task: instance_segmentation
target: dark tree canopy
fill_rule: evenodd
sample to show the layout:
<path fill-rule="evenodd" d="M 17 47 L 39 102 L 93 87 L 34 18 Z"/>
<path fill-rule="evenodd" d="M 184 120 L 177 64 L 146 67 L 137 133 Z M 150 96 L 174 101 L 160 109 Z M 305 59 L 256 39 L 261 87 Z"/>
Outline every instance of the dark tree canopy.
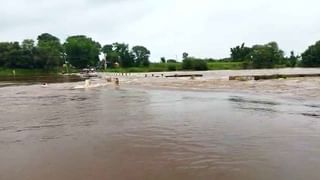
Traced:
<path fill-rule="evenodd" d="M 313 45 L 309 46 L 307 50 L 301 55 L 302 57 L 302 63 L 301 61 L 302 66 L 307 67 L 320 67 L 320 40 Z"/>
<path fill-rule="evenodd" d="M 236 46 L 235 48 L 231 48 L 231 57 L 233 61 L 243 61 L 248 58 L 249 54 L 251 53 L 252 49 L 248 47 L 245 47 L 245 43 L 244 43 L 240 46 Z"/>
<path fill-rule="evenodd" d="M 119 43 L 115 42 L 117 43 L 113 43 L 114 50 L 117 54 L 118 55 L 121 67 L 133 67 L 134 65 L 134 57 L 132 53 L 130 52 L 129 45 L 124 43 Z"/>
<path fill-rule="evenodd" d="M 129 49 L 129 45 L 124 43 L 118 43 L 108 44 L 102 47 L 99 43 L 83 35 L 72 36 L 68 37 L 63 46 L 58 38 L 48 33 L 42 33 L 37 38 L 37 42 L 31 39 L 26 39 L 22 41 L 21 45 L 17 42 L 0 42 L 0 67 L 17 68 L 25 68 L 50 69 L 61 67 L 63 67 L 64 63 L 68 62 L 76 68 L 95 67 L 101 64 L 99 57 L 100 53 L 103 53 L 108 64 L 119 64 L 123 67 L 148 66 L 149 64 L 150 51 L 144 46 L 135 46 L 131 49 Z"/>
<path fill-rule="evenodd" d="M 37 47 L 37 48 L 34 53 L 34 58 L 35 64 L 37 68 L 43 68 L 48 69 L 60 66 L 64 63 L 63 54 L 63 48 L 58 38 L 52 35 L 47 33 L 42 33 L 44 34 L 39 35 L 37 39 L 38 40 Z"/>
<path fill-rule="evenodd" d="M 0 42 L 0 67 L 11 68 L 46 69 L 48 70 L 63 67 L 64 63 L 68 62 L 76 68 L 95 67 L 105 63 L 110 67 L 119 67 L 119 65 L 124 68 L 133 67 L 149 66 L 151 53 L 149 49 L 140 45 L 134 46 L 130 48 L 129 44 L 116 42 L 116 43 L 104 45 L 102 49 L 100 44 L 91 38 L 84 35 L 69 36 L 62 46 L 60 42 L 59 38 L 48 33 L 39 34 L 35 42 L 33 39 L 26 39 L 21 42 Z M 320 67 L 320 40 L 313 45 L 309 46 L 308 48 L 301 56 L 296 54 L 292 51 L 288 56 L 281 50 L 276 42 L 272 42 L 265 44 L 260 44 L 249 47 L 245 46 L 245 43 L 230 49 L 231 54 L 230 57 L 219 59 L 206 58 L 202 59 L 192 57 L 186 52 L 182 53 L 183 61 L 182 66 L 175 66 L 179 63 L 171 59 L 166 60 L 163 56 L 160 60 L 161 63 L 167 63 L 172 66 L 171 70 L 177 69 L 196 70 L 204 70 L 208 68 L 207 62 L 225 62 L 236 61 L 240 64 L 239 68 L 274 68 L 303 66 L 304 67 Z M 99 56 L 103 52 L 106 61 L 100 61 Z"/>
<path fill-rule="evenodd" d="M 103 46 L 101 50 L 101 51 L 105 56 L 105 60 L 106 58 L 107 62 L 111 63 L 113 66 L 115 63 L 119 63 L 120 62 L 120 58 L 118 53 L 115 50 L 113 45 L 112 44 L 108 44 L 104 46 Z"/>
<path fill-rule="evenodd" d="M 166 63 L 166 58 L 165 57 L 161 57 L 160 62 L 162 63 Z"/>
<path fill-rule="evenodd" d="M 240 46 L 236 46 L 235 48 L 231 48 L 231 59 L 234 61 L 240 61 L 245 62 L 246 69 L 247 68 L 272 68 L 278 65 L 284 64 L 285 66 L 286 64 L 284 56 L 284 52 L 281 50 L 276 42 L 270 42 L 270 43 L 263 45 L 255 45 L 252 47 L 246 47 L 244 43 Z"/>
<path fill-rule="evenodd" d="M 95 66 L 98 64 L 101 45 L 90 38 L 83 35 L 78 35 L 76 36 L 72 36 L 67 38 L 66 42 L 64 44 L 65 51 L 66 53 L 66 57 L 68 62 L 75 67 L 80 68 L 84 68 L 90 66 Z"/>
<path fill-rule="evenodd" d="M 199 71 L 208 70 L 208 68 L 207 61 L 201 59 L 197 59 L 192 57 L 187 57 L 189 58 L 184 59 L 182 63 L 182 69 L 187 70 L 195 70 Z"/>
<path fill-rule="evenodd" d="M 30 51 L 34 50 L 35 46 L 35 41 L 32 39 L 25 39 L 24 41 L 23 39 L 22 45 L 21 45 L 24 50 L 26 50 Z"/>
<path fill-rule="evenodd" d="M 186 52 L 185 51 L 182 55 L 183 60 L 184 59 L 188 58 L 189 54 Z"/>
<path fill-rule="evenodd" d="M 111 45 L 109 44 L 103 46 L 102 51 L 105 55 L 107 61 L 112 63 L 112 64 L 116 63 L 116 62 L 120 64 L 121 67 L 130 67 L 147 66 L 151 63 L 149 62 L 150 52 L 146 47 L 142 46 L 134 46 L 130 51 L 129 46 L 130 45 L 123 43 L 118 43 L 116 42 Z"/>
<path fill-rule="evenodd" d="M 252 47 L 252 52 L 249 54 L 251 59 L 250 60 L 252 64 L 253 68 L 259 68 L 257 69 L 264 68 L 272 68 L 276 65 L 280 63 L 284 57 L 284 54 L 282 50 L 280 48 L 279 50 L 278 44 L 274 42 L 271 42 L 265 45 L 256 45 Z"/>
<path fill-rule="evenodd" d="M 149 63 L 149 58 L 151 53 L 150 52 L 146 47 L 142 46 L 134 46 L 132 49 L 132 53 L 134 56 L 134 61 L 136 62 L 134 62 L 136 66 L 149 66 L 150 62 Z"/>

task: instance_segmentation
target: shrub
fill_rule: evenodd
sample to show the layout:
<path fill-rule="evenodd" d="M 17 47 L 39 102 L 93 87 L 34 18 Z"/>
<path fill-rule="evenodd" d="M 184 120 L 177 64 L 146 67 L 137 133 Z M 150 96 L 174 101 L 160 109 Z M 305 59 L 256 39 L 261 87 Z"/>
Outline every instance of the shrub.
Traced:
<path fill-rule="evenodd" d="M 208 70 L 208 66 L 206 61 L 200 60 L 194 60 L 193 63 L 193 68 L 194 70 L 203 71 Z"/>
<path fill-rule="evenodd" d="M 204 70 L 208 70 L 208 65 L 206 61 L 198 59 L 192 58 L 187 58 L 183 60 L 182 67 L 183 70 L 200 70 L 198 71 Z"/>
<path fill-rule="evenodd" d="M 176 64 L 171 63 L 170 65 L 169 63 L 167 67 L 168 71 L 176 71 L 177 69 L 177 68 Z"/>
<path fill-rule="evenodd" d="M 184 59 L 182 65 L 182 69 L 187 70 L 192 70 L 193 68 L 193 61 L 195 60 L 188 58 L 186 59 Z"/>

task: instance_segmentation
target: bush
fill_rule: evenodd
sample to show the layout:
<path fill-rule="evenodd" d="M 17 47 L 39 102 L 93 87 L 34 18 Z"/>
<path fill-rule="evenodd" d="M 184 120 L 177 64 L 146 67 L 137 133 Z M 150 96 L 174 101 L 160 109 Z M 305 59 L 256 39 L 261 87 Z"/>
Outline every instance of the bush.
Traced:
<path fill-rule="evenodd" d="M 176 71 L 177 69 L 177 68 L 176 64 L 171 63 L 170 65 L 169 63 L 167 67 L 168 71 Z"/>
<path fill-rule="evenodd" d="M 320 67 L 320 41 L 319 41 L 315 44 L 313 45 L 308 47 L 308 49 L 303 53 L 302 54 L 302 58 L 301 65 L 304 67 Z"/>
<path fill-rule="evenodd" d="M 188 58 L 186 59 L 184 59 L 182 65 L 182 69 L 185 70 L 192 70 L 193 68 L 193 61 L 195 60 Z"/>
<path fill-rule="evenodd" d="M 183 70 L 196 70 L 200 71 L 204 70 L 208 70 L 208 65 L 206 61 L 198 59 L 192 58 L 187 58 L 183 60 L 182 67 Z"/>
<path fill-rule="evenodd" d="M 194 70 L 203 71 L 208 70 L 208 66 L 206 61 L 200 60 L 194 60 L 193 63 L 193 68 Z"/>

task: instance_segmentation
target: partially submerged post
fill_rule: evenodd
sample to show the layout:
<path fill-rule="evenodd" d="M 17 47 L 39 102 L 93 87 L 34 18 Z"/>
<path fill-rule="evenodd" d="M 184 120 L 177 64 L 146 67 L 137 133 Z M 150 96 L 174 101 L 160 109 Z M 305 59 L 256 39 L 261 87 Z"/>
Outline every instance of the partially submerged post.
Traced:
<path fill-rule="evenodd" d="M 115 85 L 118 86 L 119 86 L 119 78 L 115 78 Z"/>

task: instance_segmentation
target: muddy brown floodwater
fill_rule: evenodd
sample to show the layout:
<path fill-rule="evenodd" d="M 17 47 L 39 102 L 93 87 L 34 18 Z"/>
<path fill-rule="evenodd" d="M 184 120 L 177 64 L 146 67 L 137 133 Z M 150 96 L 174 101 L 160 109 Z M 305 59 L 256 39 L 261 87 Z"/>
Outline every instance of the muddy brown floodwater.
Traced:
<path fill-rule="evenodd" d="M 239 180 L 301 179 L 316 180 L 320 179 L 320 102 L 306 99 L 278 98 L 269 94 L 210 92 L 141 89 L 124 87 L 116 89 L 112 86 L 85 90 L 74 90 L 75 83 L 51 84 L 45 88 L 38 85 L 0 87 L 0 180 L 84 180 L 93 179 L 140 180 L 144 179 L 175 180 L 179 179 L 188 180 L 200 179 Z"/>

